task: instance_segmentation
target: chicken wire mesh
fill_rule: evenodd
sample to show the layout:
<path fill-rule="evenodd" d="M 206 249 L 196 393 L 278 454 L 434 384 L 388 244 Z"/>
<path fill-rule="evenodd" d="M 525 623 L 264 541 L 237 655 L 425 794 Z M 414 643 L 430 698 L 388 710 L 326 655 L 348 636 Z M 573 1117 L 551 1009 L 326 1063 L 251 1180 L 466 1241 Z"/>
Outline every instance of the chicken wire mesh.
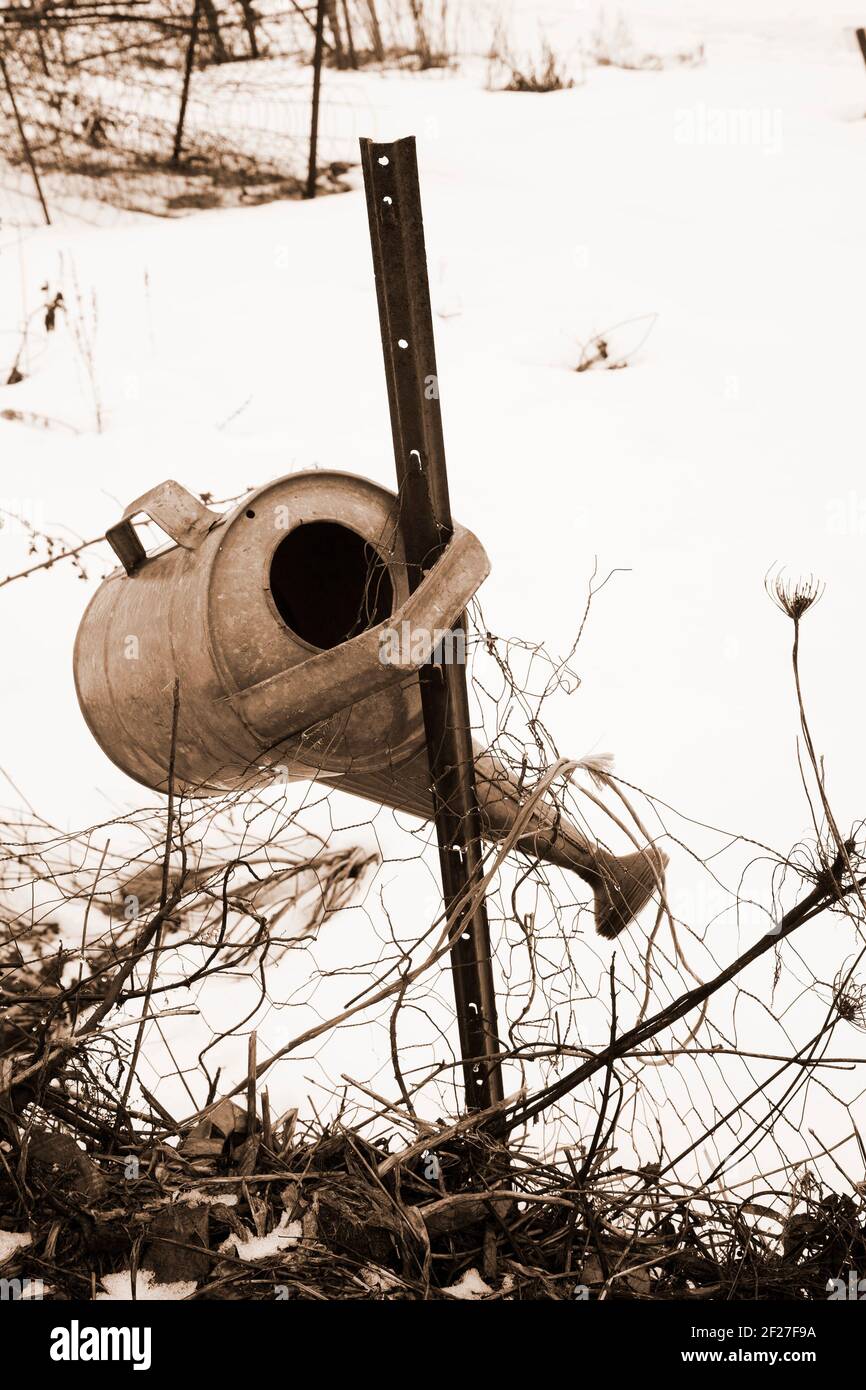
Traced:
<path fill-rule="evenodd" d="M 372 1144 L 387 1172 L 393 1143 L 424 1158 L 423 1191 L 442 1202 L 507 1186 L 527 1203 L 518 1222 L 534 1250 L 530 1284 L 578 1270 L 622 1296 L 719 1288 L 746 1298 L 754 1261 L 769 1262 L 777 1294 L 814 1297 L 858 1256 L 865 1149 L 857 1126 L 859 1039 L 866 1023 L 862 983 L 863 878 L 858 869 L 862 827 L 838 828 L 815 761 L 808 804 L 815 834 L 790 850 L 778 850 L 694 819 L 617 775 L 604 755 L 564 761 L 544 722 L 549 701 L 579 692 L 578 645 L 600 585 L 593 581 L 574 649 L 559 660 L 534 643 L 495 636 L 473 603 L 468 656 L 476 735 L 517 780 L 526 805 L 544 788 L 561 815 L 617 855 L 649 841 L 671 856 L 652 905 L 611 944 L 597 937 L 584 884 L 506 840 L 487 849 L 486 880 L 506 1099 L 467 1183 L 465 1154 L 448 1150 L 446 1120 L 461 1110 L 461 1070 L 448 965 L 451 924 L 443 919 L 431 826 L 321 786 L 286 782 L 278 767 L 266 787 L 200 801 L 178 793 L 67 835 L 18 801 L 3 817 L 0 1083 L 7 1126 L 47 1125 L 120 1155 L 158 1148 L 183 1156 L 188 1177 L 215 1171 L 214 1141 L 202 1130 L 229 1100 L 246 1106 L 244 1125 L 259 1126 L 269 1166 L 286 1162 L 304 1134 L 314 1147 L 329 1133 Z M 779 583 L 772 593 L 800 640 L 800 626 L 818 591 Z M 553 1222 L 569 1204 L 581 1227 L 600 1221 L 605 1239 L 572 1257 L 573 1237 Z M 30 565 L 62 562 L 64 547 L 32 530 Z M 812 741 L 800 702 L 805 767 Z M 662 1234 L 682 1265 L 674 1281 Z M 490 1178 L 491 1143 L 500 1160 L 498 1185 Z M 72 560 L 89 575 L 97 550 Z M 605 1259 L 618 1232 L 616 1267 Z"/>
<path fill-rule="evenodd" d="M 62 214 L 101 224 L 130 212 L 172 216 L 203 208 L 246 205 L 303 194 L 307 189 L 317 6 L 277 0 L 262 4 L 134 0 L 131 4 L 85 3 L 4 8 L 0 33 L 3 60 L 0 105 L 3 139 L 0 175 L 6 222 L 31 227 Z M 352 84 L 351 73 L 369 64 L 432 67 L 444 62 L 439 44 L 447 19 L 426 15 L 424 5 L 377 7 L 373 0 L 333 0 L 323 6 L 322 63 L 340 73 L 340 81 L 325 81 L 318 106 L 317 188 L 322 192 L 341 190 L 346 170 L 357 159 L 357 140 L 372 117 L 365 94 Z"/>

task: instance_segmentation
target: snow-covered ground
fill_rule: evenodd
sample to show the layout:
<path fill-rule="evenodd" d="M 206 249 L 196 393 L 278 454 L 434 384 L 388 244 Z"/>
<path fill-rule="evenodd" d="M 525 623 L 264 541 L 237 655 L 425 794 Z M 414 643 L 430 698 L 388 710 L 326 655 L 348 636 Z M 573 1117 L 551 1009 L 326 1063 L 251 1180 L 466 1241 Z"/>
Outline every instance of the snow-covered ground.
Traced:
<path fill-rule="evenodd" d="M 704 42 L 704 64 L 634 72 L 580 63 L 580 46 L 597 22 L 596 6 L 523 4 L 504 14 L 516 50 L 544 31 L 580 79 L 574 89 L 538 97 L 486 90 L 484 62 L 473 57 L 452 74 L 325 73 L 342 115 L 333 151 L 359 136 L 417 135 L 454 513 L 483 539 L 493 566 L 480 598 L 489 630 L 568 650 L 579 624 L 592 568 L 620 570 L 598 597 L 577 657 L 580 692 L 553 698 L 545 717 L 563 753 L 614 749 L 620 773 L 692 816 L 785 850 L 811 829 L 795 753 L 797 726 L 789 663 L 790 626 L 763 594 L 763 576 L 774 562 L 821 575 L 827 594 L 804 625 L 804 691 L 837 819 L 844 827 L 864 813 L 860 621 L 866 578 L 866 487 L 862 480 L 866 73 L 848 27 L 862 16 L 789 0 L 620 5 L 639 49 L 668 55 Z M 49 229 L 19 229 L 21 198 L 0 209 L 0 368 L 5 379 L 25 320 L 44 300 L 43 284 L 63 291 L 68 312 L 47 340 L 34 318 L 21 384 L 0 389 L 0 409 L 49 417 L 51 429 L 0 419 L 0 506 L 88 538 L 112 523 L 128 500 L 167 476 L 222 497 L 296 468 L 344 468 L 393 486 L 393 467 L 363 191 L 351 194 L 164 221 L 126 216 L 94 229 L 70 218 Z M 101 569 L 86 583 L 59 569 L 5 589 L 2 768 L 52 822 L 77 828 L 147 799 L 96 748 L 76 707 L 70 658 L 77 622 Z M 652 314 L 654 326 L 627 370 L 574 372 L 584 343 L 598 333 Z M 352 1068 L 367 1076 L 387 1057 L 387 1033 L 351 1033 Z M 282 1068 L 271 1089 L 292 1102 L 307 1090 L 307 1063 Z M 0 535 L 3 572 L 25 563 L 23 540 L 9 524 Z M 725 960 L 759 928 L 744 920 L 714 947 Z M 832 978 L 842 953 L 830 934 L 815 969 Z M 466 48 L 480 54 L 489 12 L 479 7 Z M 615 332 L 622 351 L 643 335 L 641 325 Z M 358 810 L 336 801 L 347 825 Z"/>

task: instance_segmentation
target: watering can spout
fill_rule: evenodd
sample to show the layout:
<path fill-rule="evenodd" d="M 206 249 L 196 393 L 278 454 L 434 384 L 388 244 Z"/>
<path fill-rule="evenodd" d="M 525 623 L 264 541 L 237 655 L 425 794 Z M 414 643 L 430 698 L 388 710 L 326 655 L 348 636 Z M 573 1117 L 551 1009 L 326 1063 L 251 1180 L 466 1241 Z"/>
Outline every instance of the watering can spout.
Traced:
<path fill-rule="evenodd" d="M 613 939 L 636 918 L 662 885 L 667 856 L 655 846 L 649 845 L 633 854 L 618 857 L 590 841 L 548 801 L 541 799 L 532 810 L 528 828 L 517 837 L 514 847 L 521 852 L 575 873 L 593 889 L 596 930 L 604 938 Z M 483 753 L 476 757 L 476 785 L 483 826 L 487 836 L 496 841 L 512 834 L 525 799 L 511 774 L 495 758 Z"/>
<path fill-rule="evenodd" d="M 509 842 L 509 848 L 579 875 L 593 890 L 596 931 L 607 939 L 613 939 L 638 916 L 662 885 L 667 856 L 656 846 L 648 845 L 635 853 L 618 856 L 595 844 L 570 823 L 550 800 L 540 799 L 530 806 L 530 798 L 502 762 L 475 746 L 475 780 L 483 837 L 492 843 Z M 375 771 L 352 769 L 340 778 L 319 774 L 319 780 L 428 821 L 433 814 L 426 750 L 422 750 L 400 765 Z"/>

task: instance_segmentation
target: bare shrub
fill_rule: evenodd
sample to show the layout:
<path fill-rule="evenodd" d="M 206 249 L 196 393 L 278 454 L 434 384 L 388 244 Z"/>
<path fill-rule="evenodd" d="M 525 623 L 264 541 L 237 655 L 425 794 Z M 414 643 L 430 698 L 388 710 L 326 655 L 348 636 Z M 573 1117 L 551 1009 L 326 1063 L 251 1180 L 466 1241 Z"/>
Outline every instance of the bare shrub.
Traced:
<path fill-rule="evenodd" d="M 623 321 L 592 337 L 583 344 L 575 371 L 580 373 L 596 368 L 607 370 L 617 370 L 627 367 L 643 346 L 655 325 L 658 315 L 654 313 Z"/>
<path fill-rule="evenodd" d="M 642 50 L 637 43 L 628 24 L 621 13 L 612 22 L 604 8 L 599 13 L 590 41 L 587 56 L 589 62 L 600 67 L 612 67 L 633 71 L 660 71 L 665 68 L 679 65 L 697 66 L 705 62 L 704 44 L 698 44 L 694 48 L 663 56 Z"/>
<path fill-rule="evenodd" d="M 555 51 L 546 36 L 542 36 L 537 49 L 518 58 L 511 51 L 504 27 L 500 21 L 496 27 L 488 55 L 488 88 L 513 92 L 544 93 L 566 90 L 575 87 L 575 80 L 568 72 L 565 64 Z"/>

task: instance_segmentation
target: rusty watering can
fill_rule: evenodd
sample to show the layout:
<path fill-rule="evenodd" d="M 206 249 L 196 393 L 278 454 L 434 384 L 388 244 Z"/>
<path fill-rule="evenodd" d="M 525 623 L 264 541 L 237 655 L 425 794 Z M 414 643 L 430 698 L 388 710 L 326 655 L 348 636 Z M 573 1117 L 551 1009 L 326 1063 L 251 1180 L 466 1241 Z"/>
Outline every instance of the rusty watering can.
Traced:
<path fill-rule="evenodd" d="M 274 780 L 316 780 L 428 820 L 433 812 L 417 671 L 443 636 L 449 633 L 489 571 L 487 556 L 476 537 L 458 525 L 444 552 L 410 595 L 395 495 L 366 479 L 334 471 L 294 473 L 260 488 L 225 516 L 214 512 L 173 480 L 164 482 L 133 502 L 106 536 L 122 565 L 103 582 L 84 614 L 75 643 L 74 670 L 79 703 L 94 738 L 114 763 L 140 784 L 167 791 L 175 679 L 180 690 L 174 785 L 190 796 L 209 796 Z M 594 887 L 597 931 L 612 938 L 642 909 L 654 890 L 664 859 L 654 848 L 619 858 L 590 843 L 547 802 L 539 802 L 514 848 L 574 871 Z M 525 799 L 507 769 L 479 750 L 476 777 L 484 834 L 494 841 L 508 835 Z M 171 543 L 147 555 L 133 522 L 142 513 L 168 535 Z"/>

